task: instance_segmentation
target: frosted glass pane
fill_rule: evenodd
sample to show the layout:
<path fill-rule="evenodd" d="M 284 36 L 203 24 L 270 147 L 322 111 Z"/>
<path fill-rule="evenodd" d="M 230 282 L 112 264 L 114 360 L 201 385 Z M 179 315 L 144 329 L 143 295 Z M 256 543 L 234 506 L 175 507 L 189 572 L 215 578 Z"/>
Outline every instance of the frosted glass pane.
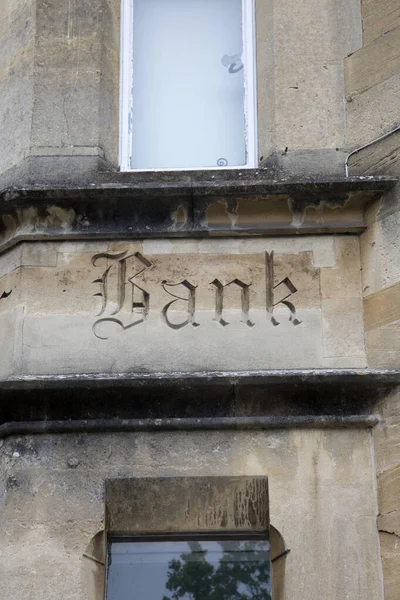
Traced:
<path fill-rule="evenodd" d="M 188 168 L 245 165 L 244 75 L 241 57 L 243 51 L 242 30 L 242 0 L 134 0 L 133 23 L 133 77 L 132 168 L 144 169 L 163 168 Z"/>
<path fill-rule="evenodd" d="M 112 544 L 108 569 L 107 592 L 107 600 L 271 600 L 271 576 L 269 544 L 267 540 L 252 541 L 248 540 L 236 541 L 213 541 L 174 542 L 120 542 Z"/>

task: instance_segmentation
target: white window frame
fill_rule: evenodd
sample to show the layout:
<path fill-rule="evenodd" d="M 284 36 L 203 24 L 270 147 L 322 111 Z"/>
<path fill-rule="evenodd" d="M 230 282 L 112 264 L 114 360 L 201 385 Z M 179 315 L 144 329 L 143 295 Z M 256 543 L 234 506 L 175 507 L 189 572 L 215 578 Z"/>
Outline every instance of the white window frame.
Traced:
<path fill-rule="evenodd" d="M 132 169 L 132 137 L 134 133 L 132 129 L 133 89 L 133 34 L 134 0 L 121 0 L 121 47 L 120 70 L 120 114 L 119 125 L 120 129 L 119 144 L 119 158 L 120 170 L 126 172 L 151 171 L 200 170 L 210 170 L 233 169 L 254 168 L 258 167 L 257 111 L 256 70 L 256 47 L 255 0 L 242 0 L 243 59 L 245 84 L 245 114 L 246 164 L 237 166 L 185 168 L 179 169 Z"/>

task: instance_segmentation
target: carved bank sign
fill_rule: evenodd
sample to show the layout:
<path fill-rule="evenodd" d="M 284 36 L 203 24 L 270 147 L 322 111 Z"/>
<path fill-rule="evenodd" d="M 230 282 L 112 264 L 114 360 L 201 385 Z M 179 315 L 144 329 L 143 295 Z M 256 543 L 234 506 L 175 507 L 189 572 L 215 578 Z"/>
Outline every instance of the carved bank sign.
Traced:
<path fill-rule="evenodd" d="M 93 331 L 96 337 L 103 340 L 108 339 L 106 324 L 114 325 L 121 330 L 127 330 L 144 323 L 148 319 L 153 297 L 162 289 L 165 294 L 165 303 L 157 307 L 165 325 L 174 330 L 179 330 L 187 326 L 200 327 L 201 323 L 196 318 L 196 299 L 199 289 L 199 276 L 204 280 L 204 273 L 195 273 L 191 281 L 187 278 L 171 279 L 163 279 L 163 274 L 159 273 L 157 282 L 156 264 L 139 252 L 131 253 L 127 250 L 119 253 L 100 253 L 93 256 L 92 265 L 103 269 L 101 276 L 92 282 L 99 285 L 99 291 L 94 294 L 103 300 L 97 319 L 93 325 Z M 263 283 L 265 292 L 265 303 L 264 308 L 267 318 L 275 327 L 281 323 L 276 317 L 276 307 L 281 306 L 286 307 L 288 320 L 294 327 L 301 323 L 297 316 L 293 297 L 297 292 L 297 287 L 287 275 L 275 284 L 274 251 L 264 253 Z M 257 323 L 250 317 L 251 303 L 251 287 L 255 285 L 250 276 L 245 280 L 232 274 L 227 278 L 215 278 L 205 283 L 213 292 L 212 320 L 224 328 L 231 324 L 226 314 L 225 300 L 228 288 L 236 290 L 238 304 L 240 312 L 240 322 L 249 327 L 254 327 Z M 147 271 L 155 273 L 150 285 L 146 285 Z M 217 257 L 223 262 L 223 257 Z"/>
<path fill-rule="evenodd" d="M 118 240 L 35 244 L 20 247 L 21 266 L 0 274 L 0 326 L 21 350 L 18 361 L 13 350 L 0 364 L 4 377 L 14 373 L 16 368 L 27 374 L 72 373 L 195 372 L 306 368 L 361 368 L 365 366 L 364 336 L 358 239 L 347 236 L 300 236 L 295 238 L 209 239 L 162 239 L 123 241 Z"/>

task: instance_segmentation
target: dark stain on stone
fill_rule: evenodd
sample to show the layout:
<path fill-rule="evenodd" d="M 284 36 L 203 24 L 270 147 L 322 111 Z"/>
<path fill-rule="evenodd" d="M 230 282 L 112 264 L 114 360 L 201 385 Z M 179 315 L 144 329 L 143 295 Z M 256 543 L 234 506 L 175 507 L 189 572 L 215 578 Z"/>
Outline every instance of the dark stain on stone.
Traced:
<path fill-rule="evenodd" d="M 1 295 L 0 297 L 0 301 L 1 299 L 5 299 L 7 298 L 11 295 L 12 291 L 11 289 L 9 292 L 4 291 Z"/>
<path fill-rule="evenodd" d="M 258 525 L 258 520 L 253 501 L 250 497 L 248 501 L 247 512 L 247 517 L 250 524 L 250 525 L 254 527 Z"/>
<path fill-rule="evenodd" d="M 18 479 L 13 475 L 11 475 L 7 478 L 6 483 L 6 489 L 9 490 L 17 489 L 19 486 L 20 485 Z"/>
<path fill-rule="evenodd" d="M 178 225 L 186 223 L 186 212 L 183 206 L 179 206 L 176 212 L 176 224 Z"/>
<path fill-rule="evenodd" d="M 354 178 L 336 177 L 332 179 L 305 178 L 271 181 L 269 169 L 250 169 L 245 172 L 223 171 L 216 174 L 207 171 L 184 174 L 177 172 L 146 175 L 127 173 L 102 174 L 101 179 L 88 185 L 48 186 L 36 185 L 32 187 L 0 190 L 0 245 L 3 250 L 24 239 L 35 239 L 38 234 L 54 239 L 121 238 L 195 235 L 231 231 L 238 235 L 258 235 L 262 232 L 289 233 L 296 227 L 307 233 L 345 228 L 359 231 L 365 228 L 362 212 L 363 205 L 393 188 L 398 179 L 392 177 L 364 177 Z M 332 220 L 332 209 L 344 209 L 344 217 Z M 266 211 L 265 198 L 270 198 L 274 209 Z M 346 216 L 350 208 L 356 212 L 347 223 Z M 304 219 L 304 215 L 312 208 L 311 219 Z M 282 196 L 291 198 L 290 203 L 280 200 Z M 316 224 L 314 213 L 321 206 Z M 250 208 L 245 206 L 249 201 L 255 205 Z M 294 221 L 289 219 L 294 213 Z"/>
<path fill-rule="evenodd" d="M 224 510 L 222 515 L 221 522 L 221 528 L 226 528 L 228 523 L 227 515 L 227 511 L 225 510 Z"/>

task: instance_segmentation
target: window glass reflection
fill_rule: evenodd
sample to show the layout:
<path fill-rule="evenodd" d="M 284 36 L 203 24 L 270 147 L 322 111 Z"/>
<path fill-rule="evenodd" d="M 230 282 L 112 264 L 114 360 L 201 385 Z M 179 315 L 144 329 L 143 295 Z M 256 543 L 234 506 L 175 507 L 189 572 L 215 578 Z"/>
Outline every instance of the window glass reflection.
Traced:
<path fill-rule="evenodd" d="M 269 544 L 267 540 L 230 540 L 221 541 L 121 542 L 112 542 L 109 559 L 107 590 L 107 600 L 271 600 L 271 584 Z"/>

